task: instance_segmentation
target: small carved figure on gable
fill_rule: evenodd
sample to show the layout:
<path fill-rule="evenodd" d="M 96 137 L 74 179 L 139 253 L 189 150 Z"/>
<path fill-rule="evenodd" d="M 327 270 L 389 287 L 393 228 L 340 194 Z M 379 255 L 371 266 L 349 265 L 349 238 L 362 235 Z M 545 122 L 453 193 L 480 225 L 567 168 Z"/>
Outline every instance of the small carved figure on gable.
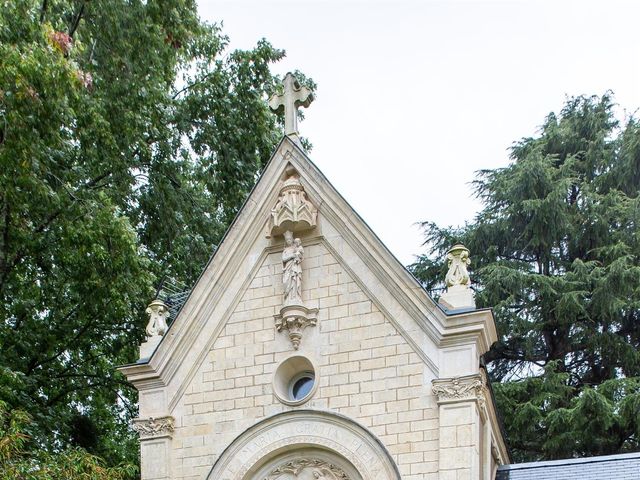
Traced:
<path fill-rule="evenodd" d="M 456 244 L 447 254 L 447 258 L 449 269 L 446 275 L 445 279 L 447 287 L 462 285 L 469 286 L 471 282 L 467 267 L 471 262 L 469 256 L 469 250 L 460 244 Z"/>
<path fill-rule="evenodd" d="M 293 238 L 293 233 L 287 230 L 284 235 L 285 239 L 285 247 L 282 254 L 283 270 L 284 300 L 285 304 L 291 304 L 300 303 L 302 298 L 302 262 L 304 251 L 300 238 Z"/>
<path fill-rule="evenodd" d="M 154 299 L 147 308 L 146 311 L 150 318 L 146 328 L 147 337 L 162 336 L 168 330 L 167 319 L 169 318 L 170 314 L 168 307 L 165 303 L 158 299 Z"/>

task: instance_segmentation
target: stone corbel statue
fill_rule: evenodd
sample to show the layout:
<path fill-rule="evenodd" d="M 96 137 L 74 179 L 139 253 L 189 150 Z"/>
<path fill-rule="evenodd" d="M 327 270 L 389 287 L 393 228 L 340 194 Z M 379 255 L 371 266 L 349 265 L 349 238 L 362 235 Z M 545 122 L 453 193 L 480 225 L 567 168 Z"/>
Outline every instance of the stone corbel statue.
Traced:
<path fill-rule="evenodd" d="M 304 253 L 300 238 L 294 238 L 292 231 L 286 231 L 284 235 L 285 241 L 285 247 L 282 254 L 283 268 L 284 305 L 295 304 L 301 304 L 302 300 L 302 261 Z"/>
<path fill-rule="evenodd" d="M 303 302 L 303 267 L 304 249 L 301 238 L 297 237 L 298 232 L 305 232 L 315 228 L 318 214 L 316 207 L 309 200 L 301 182 L 299 174 L 289 163 L 284 172 L 283 181 L 278 197 L 274 206 L 271 210 L 267 224 L 267 238 L 278 238 L 281 234 L 284 239 L 284 245 L 282 253 L 282 262 L 283 302 L 280 311 L 275 317 L 275 326 L 278 332 L 286 331 L 295 351 L 299 348 L 302 338 L 302 334 L 306 327 L 316 325 L 318 309 L 308 309 Z"/>
<path fill-rule="evenodd" d="M 302 264 L 304 253 L 304 249 L 300 238 L 295 238 L 292 231 L 286 230 L 284 234 L 285 243 L 282 255 L 283 269 L 283 305 L 279 314 L 275 316 L 275 325 L 278 332 L 286 330 L 295 350 L 299 348 L 303 332 L 307 326 L 315 326 L 317 321 L 316 316 L 318 309 L 307 309 L 302 300 Z"/>
<path fill-rule="evenodd" d="M 455 244 L 447 253 L 448 271 L 445 278 L 447 289 L 445 293 L 439 298 L 439 303 L 449 310 L 465 308 L 475 308 L 474 292 L 471 288 L 471 280 L 467 268 L 470 264 L 469 251 L 463 244 Z"/>

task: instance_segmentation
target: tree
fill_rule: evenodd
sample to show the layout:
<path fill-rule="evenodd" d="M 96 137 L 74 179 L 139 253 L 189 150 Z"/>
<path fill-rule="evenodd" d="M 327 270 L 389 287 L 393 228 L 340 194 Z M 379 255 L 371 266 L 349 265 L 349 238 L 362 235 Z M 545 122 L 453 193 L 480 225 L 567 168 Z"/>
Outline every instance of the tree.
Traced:
<path fill-rule="evenodd" d="M 559 115 L 549 114 L 536 137 L 525 138 L 511 147 L 511 165 L 501 169 L 480 171 L 474 187 L 485 206 L 472 223 L 460 228 L 440 228 L 430 223 L 423 224 L 430 255 L 421 256 L 411 268 L 429 289 L 437 288 L 444 277 L 443 253 L 458 240 L 471 250 L 478 305 L 494 308 L 500 339 L 484 357 L 490 368 L 499 409 L 503 412 L 508 440 L 516 460 L 536 460 L 615 453 L 640 449 L 640 221 L 640 124 L 632 117 L 621 126 L 614 116 L 611 94 L 600 97 L 569 98 Z"/>
<path fill-rule="evenodd" d="M 137 446 L 127 421 L 136 414 L 133 390 L 114 369 L 133 360 L 144 333 L 144 309 L 161 277 L 170 276 L 190 285 L 202 269 L 280 138 L 279 120 L 269 113 L 265 100 L 278 83 L 269 67 L 285 55 L 262 39 L 252 51 L 228 51 L 228 40 L 217 26 L 201 22 L 194 1 L 21 0 L 4 3 L 0 13 L 0 324 L 0 364 L 7 371 L 0 378 L 0 400 L 29 412 L 33 420 L 28 429 L 35 442 L 51 451 L 74 445 L 104 457 L 111 466 L 137 457 Z"/>
<path fill-rule="evenodd" d="M 0 402 L 0 480 L 49 480 L 54 479 L 77 480 L 122 480 L 135 474 L 136 467 L 131 466 L 105 467 L 102 460 L 79 449 L 68 449 L 60 454 L 54 455 L 37 448 L 25 432 L 31 419 L 28 414 L 21 410 L 9 410 L 4 402 Z"/>

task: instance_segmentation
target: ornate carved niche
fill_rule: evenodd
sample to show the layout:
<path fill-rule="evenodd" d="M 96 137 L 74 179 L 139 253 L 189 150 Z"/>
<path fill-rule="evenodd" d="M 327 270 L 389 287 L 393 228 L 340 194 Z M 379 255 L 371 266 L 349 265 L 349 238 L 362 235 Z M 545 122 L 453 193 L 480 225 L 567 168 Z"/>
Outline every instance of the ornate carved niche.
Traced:
<path fill-rule="evenodd" d="M 293 477 L 297 480 L 352 480 L 340 467 L 322 459 L 312 458 L 302 458 L 289 461 L 273 469 L 263 480 L 288 480 Z"/>
<path fill-rule="evenodd" d="M 284 234 L 285 231 L 298 232 L 312 229 L 316 226 L 317 218 L 317 209 L 308 198 L 300 181 L 299 175 L 293 167 L 289 166 L 285 173 L 287 177 L 280 190 L 278 198 L 270 213 L 267 237 L 271 237 Z"/>
<path fill-rule="evenodd" d="M 318 309 L 308 308 L 302 300 L 302 284 L 304 249 L 301 238 L 297 237 L 295 233 L 311 229 L 316 226 L 317 216 L 317 209 L 308 198 L 300 181 L 299 174 L 290 164 L 285 171 L 286 178 L 280 190 L 278 199 L 270 214 L 268 225 L 268 237 L 283 236 L 284 242 L 282 255 L 283 273 L 283 302 L 280 311 L 275 317 L 275 326 L 278 332 L 287 332 L 294 349 L 299 349 L 304 329 L 316 325 Z"/>

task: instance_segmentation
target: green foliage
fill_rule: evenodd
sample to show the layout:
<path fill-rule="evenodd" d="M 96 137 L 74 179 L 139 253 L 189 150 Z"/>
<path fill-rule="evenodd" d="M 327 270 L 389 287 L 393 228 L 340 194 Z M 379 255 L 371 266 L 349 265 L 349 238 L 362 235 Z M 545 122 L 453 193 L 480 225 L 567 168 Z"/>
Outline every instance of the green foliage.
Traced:
<path fill-rule="evenodd" d="M 134 475 L 137 469 L 133 465 L 112 467 L 105 467 L 102 460 L 78 448 L 72 448 L 55 455 L 37 448 L 25 432 L 31 420 L 28 414 L 21 410 L 9 410 L 5 402 L 0 402 L 0 480 L 123 480 Z"/>
<path fill-rule="evenodd" d="M 109 465 L 137 461 L 137 446 L 127 422 L 135 415 L 135 393 L 113 369 L 136 358 L 136 348 L 143 337 L 144 307 L 153 295 L 153 287 L 166 275 L 190 285 L 200 272 L 258 176 L 280 136 L 278 119 L 269 113 L 265 100 L 278 83 L 269 68 L 285 54 L 262 39 L 252 51 L 228 51 L 228 40 L 217 26 L 201 22 L 194 1 L 19 0 L 2 2 L 0 10 L 0 366 L 0 400 L 29 412 L 33 420 L 27 431 L 45 451 L 58 452 L 68 446 L 82 447 L 105 458 Z"/>
<path fill-rule="evenodd" d="M 431 255 L 420 257 L 412 269 L 430 290 L 439 288 L 445 272 L 444 252 L 458 240 L 471 249 L 478 306 L 493 307 L 501 337 L 485 357 L 494 380 L 499 408 L 504 414 L 509 443 L 517 461 L 613 453 L 640 449 L 640 272 L 640 124 L 632 117 L 621 127 L 615 118 L 610 94 L 599 97 L 570 98 L 559 115 L 549 114 L 538 136 L 521 140 L 510 149 L 513 162 L 505 168 L 480 172 L 474 187 L 485 206 L 473 223 L 458 229 L 423 224 Z"/>

